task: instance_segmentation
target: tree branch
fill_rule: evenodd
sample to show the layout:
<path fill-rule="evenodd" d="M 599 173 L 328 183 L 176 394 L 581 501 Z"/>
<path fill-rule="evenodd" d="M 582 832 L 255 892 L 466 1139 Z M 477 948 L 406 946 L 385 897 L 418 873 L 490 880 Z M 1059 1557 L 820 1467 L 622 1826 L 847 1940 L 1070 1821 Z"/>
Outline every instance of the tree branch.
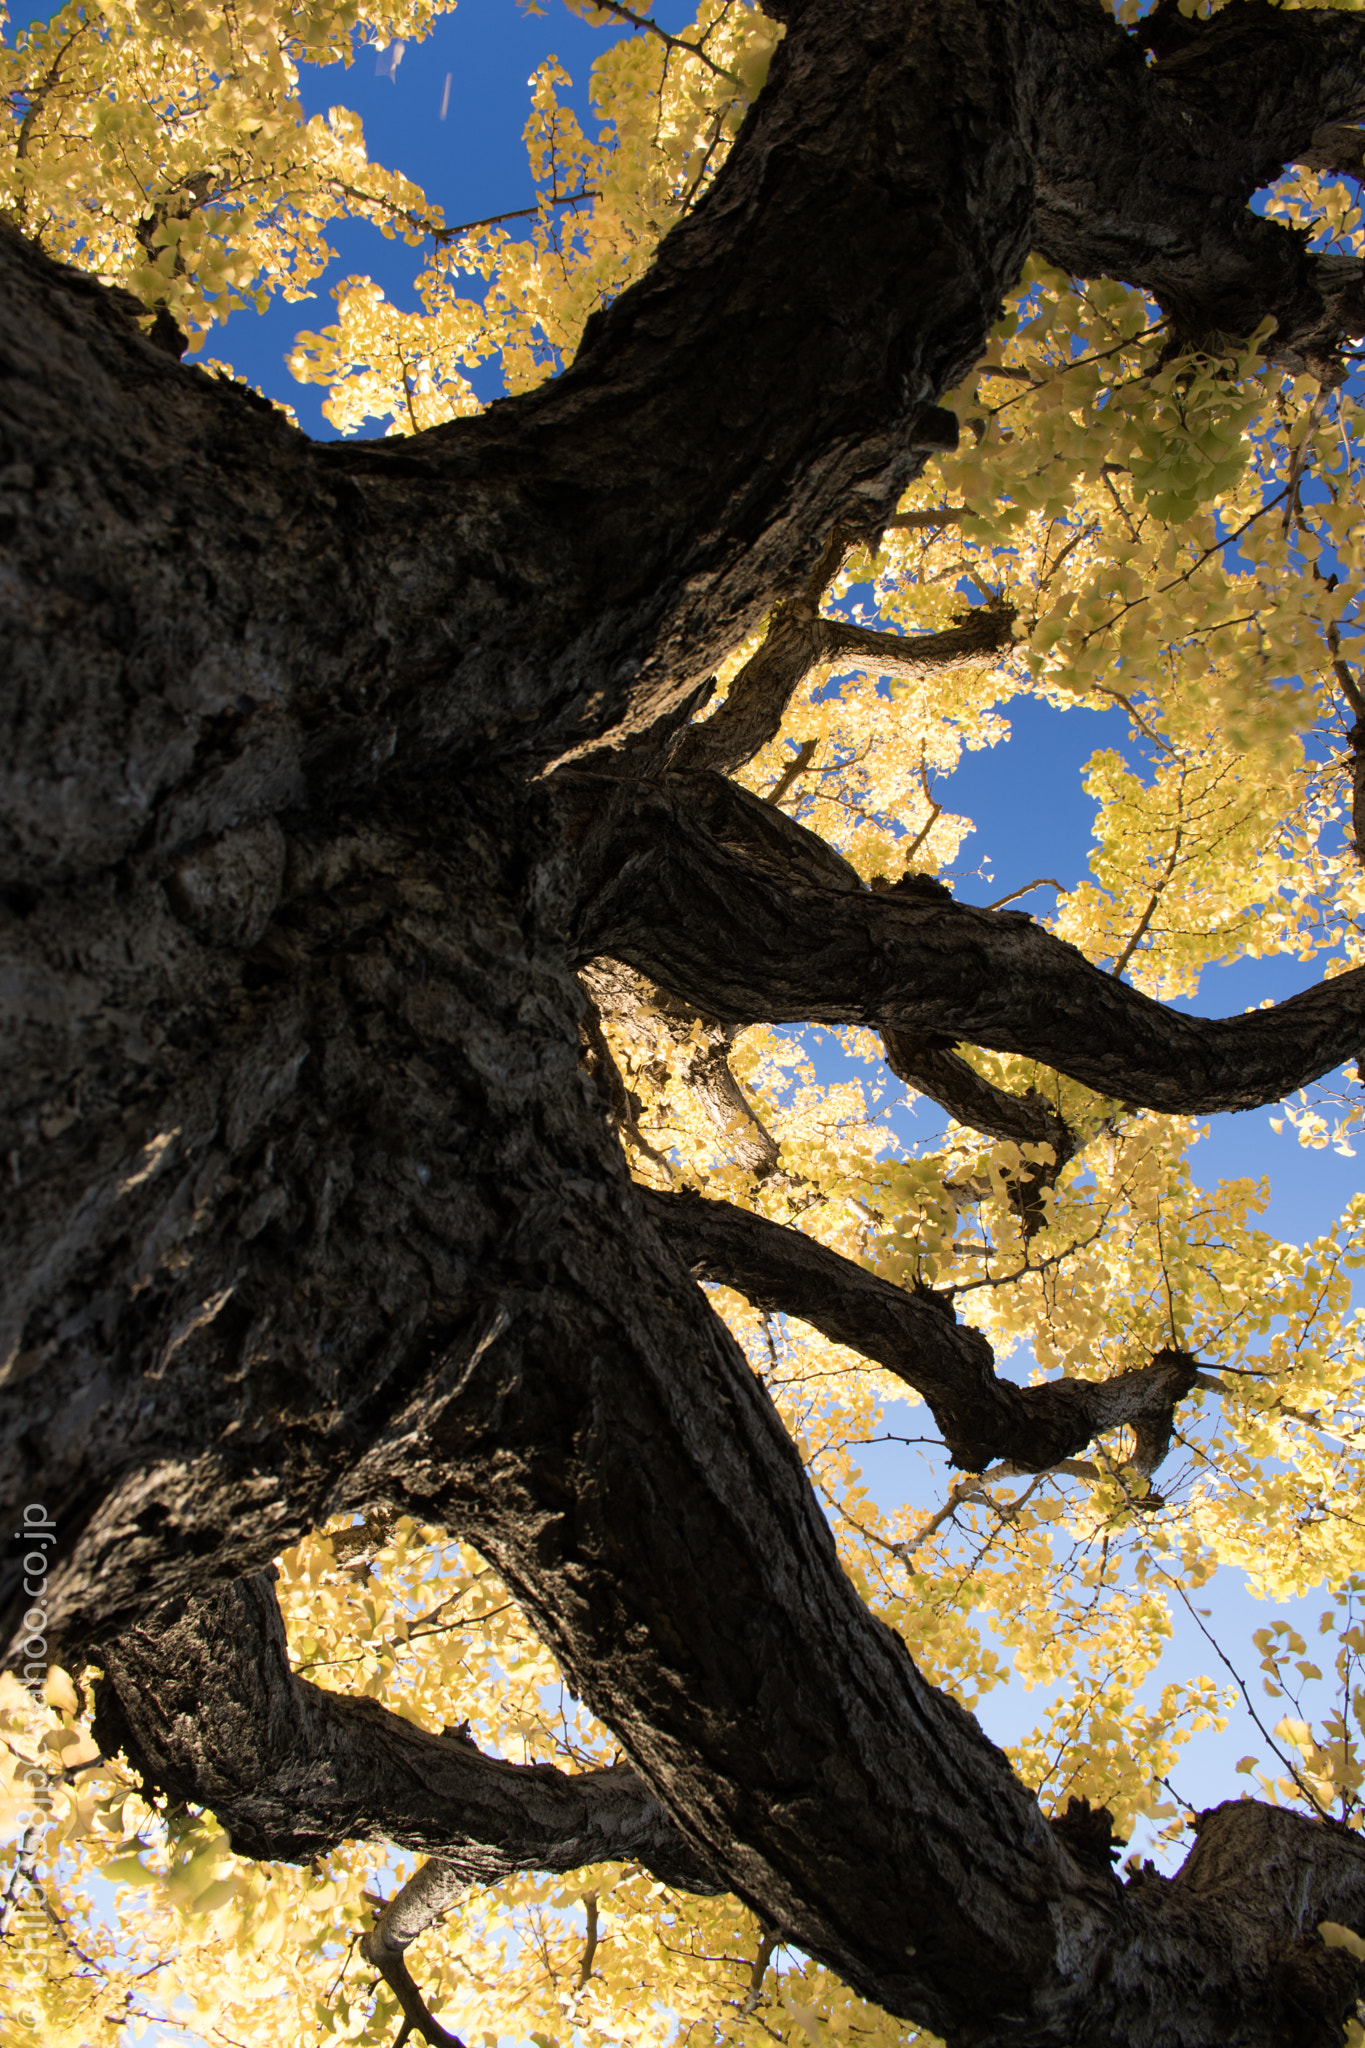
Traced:
<path fill-rule="evenodd" d="M 1051 1145 L 1053 1160 L 1032 1162 L 1010 1182 L 1010 1200 L 1031 1236 L 1047 1220 L 1041 1192 L 1054 1185 L 1058 1174 L 1075 1154 L 1080 1140 L 1053 1105 L 1035 1088 L 1018 1095 L 994 1086 L 942 1041 L 890 1029 L 882 1032 L 888 1065 L 893 1073 L 948 1112 L 957 1122 L 987 1135 L 1025 1145 Z"/>
<path fill-rule="evenodd" d="M 615 788 L 585 781 L 564 799 L 582 837 L 588 881 L 578 929 L 584 954 L 609 952 L 722 1022 L 795 1021 L 855 1023 L 949 1044 L 964 1041 L 1040 1060 L 1110 1098 L 1175 1114 L 1241 1109 L 1276 1100 L 1365 1048 L 1365 970 L 1354 969 L 1269 1008 L 1222 1020 L 1197 1019 L 1162 1005 L 1103 972 L 1019 911 L 991 911 L 896 890 L 869 893 L 838 855 L 784 814 L 718 776 L 674 776 L 659 784 Z"/>
<path fill-rule="evenodd" d="M 685 1086 L 697 1094 L 726 1149 L 740 1166 L 762 1178 L 776 1171 L 780 1149 L 736 1080 L 728 1060 L 735 1032 L 678 1004 L 667 992 L 651 986 L 618 962 L 602 959 L 586 965 L 578 977 L 596 1005 L 609 1012 L 627 1036 L 653 1053 L 663 1036 L 674 1058 L 685 1048 L 687 1057 L 676 1073 Z M 626 1129 L 639 1148 L 662 1165 L 664 1159 L 643 1140 L 636 1119 L 638 1104 L 631 1099 L 612 1062 L 616 1079 L 613 1091 L 626 1104 Z M 617 1121 L 622 1119 L 621 1107 L 613 1100 Z M 611 1058 L 604 1039 L 602 1050 Z"/>
<path fill-rule="evenodd" d="M 725 702 L 712 717 L 687 729 L 673 755 L 673 765 L 681 771 L 704 769 L 732 773 L 776 735 L 789 702 L 812 668 L 849 657 L 881 672 L 915 678 L 938 671 L 984 662 L 1012 645 L 1013 608 L 979 606 L 954 627 L 941 632 L 908 635 L 873 631 L 793 603 L 782 607 L 774 617 L 765 640 L 735 678 Z"/>
<path fill-rule="evenodd" d="M 676 50 L 698 59 L 717 76 L 723 77 L 738 86 L 740 81 L 735 74 L 714 61 L 702 46 L 672 35 L 651 17 L 644 16 L 617 0 L 593 0 L 593 4 L 612 16 L 624 21 L 638 31 L 645 31 L 654 35 L 669 51 Z"/>
<path fill-rule="evenodd" d="M 1240 4 L 1201 22 L 1148 24 L 1119 46 L 1098 11 L 1076 20 L 1073 34 L 1059 51 L 1053 108 L 1041 138 L 1035 250 L 1076 276 L 1117 276 L 1152 292 L 1187 341 L 1211 334 L 1247 335 L 1268 312 L 1278 323 L 1271 350 L 1279 361 L 1328 365 L 1344 333 L 1359 334 L 1365 319 L 1361 264 L 1313 254 L 1291 233 L 1251 213 L 1247 202 L 1290 161 L 1302 160 L 1324 128 L 1358 120 L 1365 109 L 1365 27 L 1357 18 L 1317 9 L 1291 13 L 1260 4 Z M 1093 131 L 1096 86 L 1103 77 L 1110 147 L 1104 161 L 1092 156 L 1079 176 L 1081 138 Z"/>
<path fill-rule="evenodd" d="M 121 1750 L 148 1784 L 213 1811 L 242 1855 L 299 1862 L 327 1853 L 343 1841 L 379 1837 L 436 1857 L 431 1876 L 377 1931 L 381 1947 L 403 1947 L 416 1936 L 422 1902 L 527 1870 L 561 1871 L 600 1861 L 635 1861 L 678 1889 L 717 1891 L 719 1882 L 634 1770 L 624 1766 L 572 1775 L 546 1765 L 517 1765 L 484 1755 L 462 1734 L 432 1735 L 368 1699 L 325 1692 L 292 1673 L 271 1573 L 263 1573 L 166 1610 L 104 1645 L 95 1719 L 107 1755 Z"/>
<path fill-rule="evenodd" d="M 926 1400 L 954 1463 L 975 1473 L 999 1459 L 1021 1473 L 1048 1470 L 1081 1452 L 1097 1436 L 1122 1425 L 1134 1429 L 1139 1442 L 1132 1461 L 1147 1477 L 1166 1453 L 1175 1405 L 1193 1387 L 1197 1364 L 1184 1353 L 1162 1350 L 1151 1364 L 1100 1382 L 1068 1378 L 1024 1389 L 995 1377 L 992 1348 L 979 1332 L 957 1323 L 946 1298 L 900 1289 L 801 1233 L 721 1201 L 683 1192 L 640 1189 L 640 1199 L 696 1278 L 733 1287 L 759 1308 L 791 1314 L 891 1372 Z"/>
<path fill-rule="evenodd" d="M 374 1927 L 365 1933 L 359 1945 L 362 1957 L 379 1971 L 396 1995 L 405 2020 L 405 2031 L 417 2032 L 435 2048 L 465 2048 L 459 2037 L 446 2031 L 432 2016 L 406 1965 L 406 1948 L 451 1909 L 467 1885 L 453 1864 L 441 1859 L 428 1859 L 378 1914 Z"/>

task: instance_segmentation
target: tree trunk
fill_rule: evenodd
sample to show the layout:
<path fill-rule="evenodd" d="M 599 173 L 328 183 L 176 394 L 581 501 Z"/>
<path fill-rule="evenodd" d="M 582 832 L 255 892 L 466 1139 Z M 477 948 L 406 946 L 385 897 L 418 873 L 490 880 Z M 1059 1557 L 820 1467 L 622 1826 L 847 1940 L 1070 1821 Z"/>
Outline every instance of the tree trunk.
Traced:
<path fill-rule="evenodd" d="M 830 849 L 711 773 L 669 774 L 673 748 L 717 661 L 774 605 L 798 602 L 834 533 L 875 534 L 947 429 L 935 401 L 974 361 L 1027 249 L 1148 286 L 1186 332 L 1276 321 L 1284 360 L 1317 360 L 1356 315 L 1361 275 L 1246 210 L 1254 185 L 1365 108 L 1365 22 L 1244 4 L 1144 50 L 1087 0 L 806 0 L 716 187 L 640 283 L 594 320 L 571 370 L 530 395 L 402 443 L 321 446 L 142 339 L 115 297 L 0 238 L 0 526 L 6 618 L 3 934 L 7 1042 L 0 1489 L 12 1516 L 40 1501 L 57 1524 L 43 1628 L 51 1651 L 104 1640 L 130 1743 L 151 1748 L 157 1715 L 137 1710 L 139 1628 L 169 1600 L 183 1614 L 334 1511 L 382 1502 L 469 1536 L 496 1565 L 703 1867 L 874 1999 L 962 2044 L 1335 2043 L 1360 1971 L 1313 1936 L 1320 1917 L 1365 1926 L 1365 1871 L 1355 1838 L 1250 1805 L 1216 1812 L 1180 1878 L 1128 1886 L 1066 1844 L 968 1716 L 921 1681 L 900 1642 L 860 1607 L 776 1413 L 688 1274 L 689 1252 L 631 1185 L 596 1082 L 579 1065 L 580 961 L 610 949 L 719 1021 L 825 1016 L 1032 1053 L 1123 1099 L 1197 1110 L 1272 1098 L 1362 1047 L 1365 976 L 1352 974 L 1268 1012 L 1209 1026 L 1146 1002 L 1016 915 L 865 892 Z M 34 1628 L 17 1545 L 0 1580 L 5 1640 L 21 1665 Z M 199 1798 L 228 1797 L 194 1758 L 179 1765 Z M 769 662 L 756 731 L 782 710 Z"/>

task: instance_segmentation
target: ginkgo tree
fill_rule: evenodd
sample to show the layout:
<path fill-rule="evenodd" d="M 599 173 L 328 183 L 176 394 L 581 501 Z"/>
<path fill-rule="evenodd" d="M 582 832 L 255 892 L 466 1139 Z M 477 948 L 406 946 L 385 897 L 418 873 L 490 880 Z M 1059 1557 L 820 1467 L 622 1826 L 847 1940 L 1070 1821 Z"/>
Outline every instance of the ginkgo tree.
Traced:
<path fill-rule="evenodd" d="M 0 1754 L 15 1848 L 3 1904 L 5 2040 L 82 2044 L 147 2020 L 212 2041 L 870 2040 L 1182 2047 L 1359 2039 L 1365 1932 L 1361 1319 L 1365 1197 L 1306 1245 L 1263 1230 L 1264 1181 L 1199 1182 L 1190 1153 L 1209 1114 L 1277 1102 L 1305 1145 L 1351 1150 L 1365 1017 L 1362 409 L 1350 370 L 1365 323 L 1365 26 L 1357 11 L 909 0 L 705 7 L 682 29 L 606 4 L 587 135 L 552 59 L 531 85 L 532 230 L 447 223 L 436 197 L 369 161 L 356 117 L 304 118 L 297 68 L 424 32 L 437 10 L 148 5 L 63 10 L 6 44 L 0 493 L 6 615 L 6 1311 L 0 1398 L 9 1526 Z M 951 810 L 953 769 L 1027 697 L 1123 710 L 1131 745 L 1094 755 L 1092 877 L 971 906 L 947 884 L 971 821 Z M 414 313 L 354 277 L 290 359 L 348 439 L 315 445 L 225 370 L 178 360 L 243 305 L 308 298 L 343 215 L 421 248 Z M 1171 1621 L 1225 1564 L 1273 1600 L 1322 1589 L 1320 1641 L 1268 1608 L 1257 1674 L 1221 1663 L 1153 1689 Z M 1225 1718 L 1239 1687 L 1262 1727 L 1245 1799 L 1196 1816 L 1178 1788 L 1183 1745 Z M 1296 959 L 1304 993 L 1218 1023 L 1169 1007 L 1218 962 Z M 860 1457 L 909 1403 L 931 1451 L 910 1505 L 890 1511 L 862 1483 Z M 1048 1688 L 1036 1731 L 1002 1757 L 965 1711 L 1007 1681 Z M 1137 1823 L 1189 1853 L 1174 1877 L 1119 1851 Z M 941 1112 L 917 1146 L 884 1111 L 906 1089 Z M 843 1079 L 814 1057 L 809 1025 L 840 1035 Z M 473 379 L 494 364 L 509 398 L 483 409 Z"/>

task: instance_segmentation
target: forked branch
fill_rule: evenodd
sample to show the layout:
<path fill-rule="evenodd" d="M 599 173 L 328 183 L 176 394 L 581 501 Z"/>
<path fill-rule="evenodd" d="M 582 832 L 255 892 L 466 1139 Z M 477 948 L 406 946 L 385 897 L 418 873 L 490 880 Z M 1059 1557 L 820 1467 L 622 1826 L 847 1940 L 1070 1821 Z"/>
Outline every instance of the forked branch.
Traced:
<path fill-rule="evenodd" d="M 466 1886 L 454 1866 L 439 1859 L 428 1859 L 378 1914 L 374 1927 L 363 1936 L 359 1946 L 363 1958 L 379 1971 L 396 1996 L 405 2020 L 395 2048 L 415 2032 L 435 2048 L 465 2048 L 459 2037 L 443 2028 L 430 2011 L 406 1965 L 406 1950 L 422 1933 L 446 1915 Z"/>
<path fill-rule="evenodd" d="M 671 1886 L 719 1890 L 706 1865 L 635 1771 L 624 1766 L 572 1775 L 545 1765 L 518 1766 L 483 1754 L 461 1732 L 431 1734 L 368 1699 L 325 1692 L 293 1674 L 271 1574 L 261 1573 L 157 1616 L 104 1646 L 95 1724 L 106 1756 L 122 1751 L 149 1784 L 214 1811 L 240 1854 L 306 1862 L 347 1840 L 380 1837 L 439 1857 L 445 1887 L 494 1882 L 521 1870 L 569 1870 L 598 1861 L 633 1859 Z M 439 1884 L 436 1872 L 400 1911 L 397 1900 L 380 1945 L 398 1940 Z"/>
<path fill-rule="evenodd" d="M 1078 1149 L 1079 1139 L 1054 1106 L 1035 1088 L 1018 1095 L 995 1086 L 940 1039 L 888 1029 L 882 1035 L 890 1071 L 946 1110 L 957 1122 L 992 1137 L 1023 1145 L 1052 1147 L 1052 1159 L 1032 1162 L 1011 1180 L 1010 1202 L 1031 1236 L 1046 1220 L 1043 1195 Z"/>
<path fill-rule="evenodd" d="M 917 678 L 939 671 L 985 662 L 1012 645 L 1013 609 L 982 606 L 943 632 L 904 635 L 869 630 L 842 619 L 821 616 L 805 601 L 779 607 L 761 646 L 739 672 L 723 705 L 706 721 L 687 729 L 673 758 L 679 770 L 708 769 L 732 774 L 775 736 L 791 699 L 814 667 L 847 659 L 887 674 Z"/>
<path fill-rule="evenodd" d="M 956 1321 L 947 1298 L 903 1290 L 799 1232 L 732 1205 L 688 1193 L 640 1189 L 639 1198 L 696 1278 L 732 1286 L 757 1307 L 791 1314 L 887 1369 L 926 1400 L 954 1463 L 976 1474 L 999 1459 L 1021 1474 L 1051 1469 L 1074 1457 L 1098 1436 L 1124 1425 L 1135 1434 L 1134 1465 L 1148 1478 L 1166 1453 L 1176 1405 L 1196 1383 L 1197 1365 L 1186 1353 L 1163 1349 L 1150 1363 L 1101 1382 L 1067 1378 L 1023 1389 L 995 1376 L 993 1350 L 982 1334 Z"/>

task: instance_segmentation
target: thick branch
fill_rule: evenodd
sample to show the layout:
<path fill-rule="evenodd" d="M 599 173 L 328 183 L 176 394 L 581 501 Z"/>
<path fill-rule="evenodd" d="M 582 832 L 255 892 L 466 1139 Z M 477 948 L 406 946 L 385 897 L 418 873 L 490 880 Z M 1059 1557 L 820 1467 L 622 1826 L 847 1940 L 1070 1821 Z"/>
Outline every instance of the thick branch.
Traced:
<path fill-rule="evenodd" d="M 147 344 L 114 301 L 7 233 L 0 237 L 3 491 L 16 502 L 4 523 L 6 673 L 15 711 L 6 749 L 4 875 L 29 887 L 102 870 L 154 838 L 159 854 L 237 822 L 403 779 L 450 791 L 452 770 L 495 756 L 532 772 L 571 749 L 651 734 L 663 748 L 726 651 L 810 577 L 827 534 L 843 524 L 874 531 L 944 438 L 935 401 L 973 362 L 1026 252 L 1033 184 L 1016 77 L 1022 27 L 978 7 L 874 0 L 855 17 L 826 0 L 804 12 L 776 53 L 767 86 L 713 185 L 639 281 L 591 319 L 571 369 L 538 389 L 405 441 L 311 445 L 282 421 Z"/>
<path fill-rule="evenodd" d="M 428 1859 L 379 1912 L 374 1927 L 360 1940 L 362 1957 L 378 1970 L 394 1991 L 405 2019 L 405 2031 L 418 2033 L 436 2048 L 464 2048 L 463 2042 L 436 2023 L 406 1965 L 406 1951 L 419 1936 L 448 1913 L 466 1886 L 455 1865 L 442 1859 Z"/>
<path fill-rule="evenodd" d="M 944 1042 L 891 1029 L 882 1033 L 888 1066 L 898 1077 L 946 1110 L 956 1121 L 989 1136 L 1023 1145 L 1051 1145 L 1053 1160 L 1032 1162 L 1011 1181 L 1011 1200 L 1030 1234 L 1046 1222 L 1042 1195 L 1077 1151 L 1078 1137 L 1044 1095 L 1032 1088 L 1020 1095 L 995 1087 Z"/>
<path fill-rule="evenodd" d="M 890 2010 L 932 2026 L 956 2048 L 1050 2048 L 1075 2040 L 1130 2048 L 1331 2047 L 1361 1974 L 1310 1938 L 1320 1918 L 1365 1926 L 1365 1858 L 1355 1837 L 1248 1803 L 1207 1816 L 1197 1849 L 1174 1884 L 1152 1876 L 1124 1891 L 1052 1829 L 969 1716 L 923 1683 L 894 1634 L 867 1615 L 840 1571 L 827 1527 L 759 1385 L 728 1339 L 689 1353 L 664 1339 L 650 1355 L 611 1256 L 630 1245 L 618 1228 L 593 1247 L 616 1291 L 594 1344 L 548 1350 L 538 1304 L 524 1303 L 499 1355 L 463 1375 L 462 1392 L 427 1437 L 409 1435 L 395 1455 L 435 1505 L 444 1475 L 448 1506 L 527 1602 L 575 1687 L 608 1716 L 707 1844 L 707 1855 L 765 1922 L 825 1961 Z M 134 1632 L 106 1649 L 115 1698 L 149 1657 L 152 1683 L 133 1703 L 136 1750 L 173 1753 L 223 1810 L 255 1758 L 276 1752 L 271 1716 L 283 1646 L 238 1657 L 241 1588 L 225 1595 L 212 1644 L 190 1629 Z M 524 1802 L 496 1791 L 493 1828 L 454 1827 L 476 1868 L 507 1867 L 507 1823 L 524 1839 Z M 552 1806 L 583 1791 L 578 1781 L 483 1763 L 517 1788 L 537 1778 Z M 422 1737 L 402 1724 L 425 1773 L 450 1739 Z M 356 1818 L 371 1832 L 391 1818 L 367 1795 Z M 325 1700 L 327 1716 L 359 1708 L 367 1729 L 383 1719 L 376 1708 Z M 580 1858 L 592 1848 L 578 1833 L 559 1853 Z M 557 1830 L 552 1816 L 537 1853 L 549 1861 Z M 266 1794 L 276 1812 L 292 1795 L 283 1785 Z M 677 1318 L 664 1294 L 648 1314 Z M 105 1748 L 122 1733 L 100 1721 Z"/>
<path fill-rule="evenodd" d="M 713 1892 L 719 1883 L 634 1770 L 624 1766 L 572 1776 L 547 1765 L 519 1766 L 484 1755 L 460 1733 L 430 1734 L 368 1699 L 327 1692 L 292 1673 L 271 1574 L 261 1574 L 160 1614 L 101 1648 L 105 1677 L 98 1692 L 96 1722 L 104 1754 L 122 1751 L 147 1782 L 213 1811 L 241 1854 L 306 1863 L 347 1840 L 379 1837 L 438 1857 L 452 1887 L 493 1883 L 522 1870 L 562 1871 L 601 1861 L 635 1861 L 678 1888 Z"/>
<path fill-rule="evenodd" d="M 600 879 L 580 918 L 584 953 L 610 952 L 722 1022 L 799 1021 L 866 1024 L 893 1033 L 967 1042 L 1040 1060 L 1111 1098 L 1172 1114 L 1242 1109 L 1278 1099 L 1365 1049 L 1365 970 L 1354 969 L 1270 1008 L 1223 1020 L 1199 1019 L 1167 1008 L 1099 970 L 1020 911 L 991 912 L 937 897 L 863 890 L 852 868 L 793 820 L 721 778 L 694 775 L 593 799 L 587 785 L 565 795 L 593 831 L 591 871 Z"/>
<path fill-rule="evenodd" d="M 996 1087 L 941 1043 L 889 1029 L 884 1035 L 888 1065 L 897 1076 L 942 1107 L 959 1122 L 986 1135 L 1022 1144 L 1052 1144 L 1058 1153 L 1058 1166 L 1075 1153 L 1076 1137 L 1050 1103 L 1034 1090 L 1019 1096 Z"/>
<path fill-rule="evenodd" d="M 1183 1353 L 1163 1352 L 1150 1365 L 1098 1382 L 1068 1378 L 1025 1389 L 996 1378 L 992 1348 L 980 1333 L 956 1322 L 946 1300 L 900 1289 L 801 1233 L 734 1206 L 688 1193 L 640 1190 L 645 1206 L 696 1278 L 734 1287 L 757 1307 L 791 1314 L 892 1372 L 926 1400 L 955 1464 L 977 1473 L 997 1458 L 1024 1472 L 1046 1470 L 1079 1453 L 1098 1435 L 1120 1426 L 1132 1427 L 1141 1441 L 1134 1461 L 1148 1476 L 1167 1446 L 1175 1405 L 1193 1386 L 1197 1365 Z"/>
<path fill-rule="evenodd" d="M 743 1091 L 728 1062 L 735 1032 L 678 1004 L 667 992 L 652 986 L 616 961 L 602 959 L 589 964 L 578 977 L 595 1006 L 611 1013 L 618 1028 L 657 1059 L 661 1036 L 674 1060 L 685 1047 L 687 1055 L 675 1074 L 699 1098 L 723 1143 L 737 1164 L 761 1177 L 772 1173 L 778 1165 L 779 1147 Z M 625 1088 L 612 1063 L 615 1119 L 624 1123 L 635 1143 L 658 1159 L 641 1135 L 635 1118 L 640 1106 Z M 667 1068 L 659 1060 L 653 1077 L 661 1081 Z"/>
<path fill-rule="evenodd" d="M 808 674 L 819 665 L 852 658 L 880 672 L 915 678 L 941 670 L 982 663 L 1012 645 L 1013 609 L 980 606 L 955 627 L 940 632 L 909 635 L 872 631 L 842 619 L 826 617 L 795 604 L 783 607 L 774 618 L 763 643 L 736 677 L 725 702 L 711 718 L 688 729 L 672 758 L 680 770 L 708 769 L 732 773 L 776 735 L 788 704 Z"/>
<path fill-rule="evenodd" d="M 1114 276 L 1152 291 L 1185 337 L 1249 333 L 1266 313 L 1278 321 L 1274 350 L 1321 359 L 1365 322 L 1359 263 L 1311 255 L 1300 238 L 1248 210 L 1250 198 L 1291 160 L 1304 160 L 1322 128 L 1357 120 L 1365 109 L 1365 23 L 1329 10 L 1282 11 L 1259 0 L 1240 0 L 1204 22 L 1174 23 L 1167 15 L 1133 37 L 1116 36 L 1099 8 L 1076 15 L 1071 36 L 1058 50 L 1058 69 L 1042 126 L 1038 156 L 1039 200 L 1034 247 L 1075 276 Z M 1106 151 L 1092 146 L 1100 123 L 1107 137 Z"/>

